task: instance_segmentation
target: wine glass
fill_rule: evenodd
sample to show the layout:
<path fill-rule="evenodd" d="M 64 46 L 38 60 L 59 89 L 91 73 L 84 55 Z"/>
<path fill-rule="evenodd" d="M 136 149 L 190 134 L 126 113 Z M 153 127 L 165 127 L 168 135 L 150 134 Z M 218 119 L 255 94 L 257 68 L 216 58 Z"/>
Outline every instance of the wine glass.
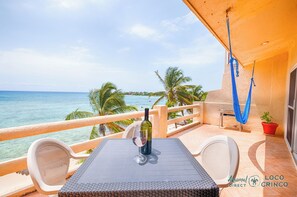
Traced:
<path fill-rule="evenodd" d="M 145 164 L 147 161 L 147 157 L 142 154 L 141 153 L 141 147 L 143 147 L 147 142 L 147 138 L 146 133 L 141 132 L 140 129 L 140 125 L 137 125 L 135 128 L 132 139 L 133 143 L 139 148 L 139 154 L 134 157 L 134 160 L 139 164 Z"/>

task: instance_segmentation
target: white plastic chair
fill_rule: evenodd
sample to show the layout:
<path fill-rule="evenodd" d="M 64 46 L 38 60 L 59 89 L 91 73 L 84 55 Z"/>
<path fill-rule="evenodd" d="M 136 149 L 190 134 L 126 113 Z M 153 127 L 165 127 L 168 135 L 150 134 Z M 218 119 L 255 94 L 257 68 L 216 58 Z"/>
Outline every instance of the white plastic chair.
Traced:
<path fill-rule="evenodd" d="M 79 155 L 73 152 L 73 151 L 69 146 L 58 140 L 49 138 L 45 138 L 43 139 L 39 139 L 32 143 L 28 151 L 27 160 L 27 164 L 30 175 L 35 187 L 39 193 L 47 195 L 53 194 L 57 194 L 58 192 L 66 181 L 66 174 L 67 176 L 70 160 L 70 158 L 77 159 L 83 159 L 88 157 L 90 155 L 84 154 Z"/>
<path fill-rule="evenodd" d="M 130 139 L 133 138 L 136 127 L 140 127 L 141 123 L 141 121 L 137 121 L 133 123 L 128 126 L 125 130 L 122 136 L 122 138 Z"/>
<path fill-rule="evenodd" d="M 220 188 L 228 187 L 232 182 L 230 181 L 230 177 L 235 178 L 238 170 L 239 162 L 239 152 L 237 144 L 233 139 L 227 136 L 222 135 L 218 135 L 210 138 L 206 140 L 202 145 L 201 143 L 200 150 L 196 153 L 192 155 L 194 156 L 201 155 L 201 164 L 207 172 L 213 179 Z"/>

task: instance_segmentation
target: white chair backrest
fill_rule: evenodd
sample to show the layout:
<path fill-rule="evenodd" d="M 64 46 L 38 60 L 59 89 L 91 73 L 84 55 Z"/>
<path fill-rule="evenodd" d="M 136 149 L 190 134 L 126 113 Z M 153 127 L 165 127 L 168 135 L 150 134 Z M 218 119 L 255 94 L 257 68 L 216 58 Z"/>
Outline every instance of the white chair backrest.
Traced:
<path fill-rule="evenodd" d="M 134 132 L 140 132 L 135 130 L 137 129 L 135 128 L 139 127 L 140 129 L 141 121 L 137 121 L 133 123 L 128 126 L 125 130 L 122 136 L 122 138 L 130 139 L 133 138 Z"/>
<path fill-rule="evenodd" d="M 231 138 L 227 136 L 219 135 L 210 138 L 205 141 L 201 146 L 201 152 L 200 152 L 202 164 L 205 169 L 208 173 L 220 187 L 225 187 L 231 184 L 229 180 L 231 176 L 235 179 L 238 168 L 239 162 L 239 152 L 238 147 L 235 141 Z"/>
<path fill-rule="evenodd" d="M 69 146 L 58 140 L 49 138 L 45 138 L 36 141 L 32 143 L 28 151 L 27 162 L 28 169 L 33 182 L 35 186 L 39 193 L 46 194 L 52 194 L 57 193 L 66 181 L 66 176 L 69 168 L 70 158 L 76 157 L 75 154 Z"/>

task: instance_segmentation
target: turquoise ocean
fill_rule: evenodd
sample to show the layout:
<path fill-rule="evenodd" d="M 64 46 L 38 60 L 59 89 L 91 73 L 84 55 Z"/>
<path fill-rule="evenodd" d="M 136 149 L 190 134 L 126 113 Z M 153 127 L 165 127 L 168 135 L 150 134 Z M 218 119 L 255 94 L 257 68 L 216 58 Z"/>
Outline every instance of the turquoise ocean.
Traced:
<path fill-rule="evenodd" d="M 0 128 L 4 128 L 20 126 L 59 121 L 63 121 L 67 114 L 77 109 L 91 111 L 91 107 L 88 98 L 88 93 L 53 92 L 32 92 L 10 91 L 0 91 Z M 0 162 L 26 155 L 28 149 L 31 143 L 37 139 L 48 137 L 55 138 L 61 140 L 67 144 L 72 144 L 83 141 L 88 140 L 91 129 L 91 127 L 85 127 L 83 128 L 75 129 L 29 137 L 28 137 L 0 142 Z M 158 97 L 138 96 L 133 96 L 127 95 L 125 98 L 126 104 L 136 106 L 140 112 L 146 107 L 151 107 Z"/>

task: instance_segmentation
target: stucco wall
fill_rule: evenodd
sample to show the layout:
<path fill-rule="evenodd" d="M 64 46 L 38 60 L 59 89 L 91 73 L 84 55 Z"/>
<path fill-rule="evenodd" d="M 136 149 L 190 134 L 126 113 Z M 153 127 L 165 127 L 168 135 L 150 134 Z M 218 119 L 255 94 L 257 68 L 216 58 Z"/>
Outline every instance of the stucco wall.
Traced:
<path fill-rule="evenodd" d="M 249 121 L 244 127 L 246 129 L 258 132 L 262 132 L 262 129 L 260 117 L 264 111 L 269 111 L 273 117 L 273 121 L 278 123 L 279 125 L 277 132 L 278 135 L 282 135 L 284 131 L 285 108 L 288 70 L 288 53 L 284 53 L 258 62 L 256 62 L 255 73 L 255 77 L 256 86 L 253 90 L 251 111 Z M 230 72 L 229 65 L 226 65 L 225 73 L 224 73 L 222 85 L 223 89 L 209 92 L 205 105 L 204 122 L 217 125 L 219 118 L 219 109 L 232 109 L 232 100 L 230 76 Z M 240 75 L 237 79 L 237 88 L 240 101 L 244 106 L 249 87 L 252 68 L 252 64 L 240 69 Z M 228 126 L 236 125 L 236 121 L 232 118 L 227 117 L 226 120 L 226 125 Z"/>

